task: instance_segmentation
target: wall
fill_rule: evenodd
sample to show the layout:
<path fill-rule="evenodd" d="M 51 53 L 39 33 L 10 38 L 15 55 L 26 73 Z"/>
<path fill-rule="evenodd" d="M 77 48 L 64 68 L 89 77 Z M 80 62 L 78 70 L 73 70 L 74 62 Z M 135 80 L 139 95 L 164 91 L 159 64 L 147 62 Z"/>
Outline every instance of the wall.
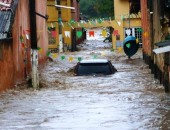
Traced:
<path fill-rule="evenodd" d="M 20 36 L 23 35 L 24 37 L 23 30 L 28 30 L 29 28 L 29 12 L 28 14 L 29 6 L 28 0 L 20 0 L 18 4 L 18 7 L 16 12 L 15 19 L 13 26 L 13 32 L 12 30 L 13 36 L 13 41 L 5 42 L 3 44 L 3 49 L 2 47 L 3 53 L 2 51 L 3 58 L 4 59 L 0 60 L 0 91 L 3 91 L 7 89 L 11 88 L 18 82 L 19 82 L 26 77 L 30 70 L 30 62 L 29 53 L 30 51 L 25 52 L 20 41 Z M 30 45 L 29 40 L 26 40 L 25 36 L 24 38 L 24 43 L 28 45 L 29 46 Z M 27 64 L 24 63 L 25 59 L 27 62 Z"/>
<path fill-rule="evenodd" d="M 164 85 L 165 87 L 165 92 L 170 91 L 170 86 L 168 88 L 168 84 L 170 85 L 170 70 L 168 70 L 168 68 L 169 66 L 165 64 L 166 60 L 165 58 L 165 54 L 155 54 L 153 53 L 153 49 L 156 48 L 155 43 L 157 43 L 165 39 L 161 36 L 163 36 L 163 28 L 160 22 L 161 6 L 161 4 L 165 4 L 160 0 L 156 0 L 152 3 L 150 3 L 152 8 L 151 7 L 149 11 L 149 4 L 147 8 L 147 0 L 141 0 L 142 20 L 142 25 L 143 31 L 148 33 L 148 36 L 143 36 L 143 58 L 148 65 L 149 63 L 150 70 L 151 68 L 151 73 L 155 75 L 153 76 L 157 79 L 159 79 L 160 83 Z M 152 12 L 154 13 L 149 13 Z"/>
<path fill-rule="evenodd" d="M 37 15 L 36 17 L 37 21 L 37 40 L 38 48 L 39 46 L 42 50 L 43 51 L 39 51 L 39 60 L 40 64 L 38 65 L 41 65 L 44 61 L 45 63 L 46 57 L 46 53 L 48 49 L 48 35 L 47 31 L 48 33 L 47 26 L 47 20 L 44 18 Z M 47 14 L 47 4 L 46 0 L 36 0 L 36 12 L 43 15 L 44 16 L 48 15 Z"/>
<path fill-rule="evenodd" d="M 52 6 L 47 6 L 47 11 L 49 18 L 47 22 L 48 23 L 48 27 L 50 27 L 54 25 L 56 28 L 56 39 L 55 37 L 56 43 L 52 45 L 49 44 L 49 49 L 58 49 L 59 45 L 59 32 L 58 17 L 58 11 L 56 7 Z M 71 11 L 72 10 L 68 9 L 61 8 L 61 13 L 62 21 L 64 26 L 62 26 L 62 33 L 64 46 L 71 45 L 71 37 L 69 38 L 63 37 L 65 36 L 64 31 L 71 31 L 71 29 L 67 24 L 71 19 Z M 61 0 L 60 3 L 62 5 L 67 6 L 71 6 L 71 0 Z M 47 3 L 47 5 L 56 5 L 55 0 L 48 0 Z M 50 36 L 49 39 L 50 41 Z"/>
<path fill-rule="evenodd" d="M 19 0 L 18 6 L 16 12 L 14 21 L 12 34 L 13 40 L 11 41 L 0 43 L 1 45 L 2 43 L 2 58 L 0 61 L 0 92 L 15 87 L 13 86 L 19 82 L 21 82 L 28 76 L 30 76 L 31 66 L 31 60 L 30 56 L 31 52 L 30 43 L 30 38 L 26 39 L 26 33 L 29 37 L 30 33 L 30 30 L 29 32 L 30 26 L 30 21 L 29 16 L 30 18 L 29 11 L 29 0 Z M 42 48 L 43 51 L 39 54 L 39 60 L 41 66 L 44 61 L 45 61 L 46 57 L 46 51 L 48 48 L 47 29 L 46 25 L 46 21 L 42 18 L 38 16 L 37 17 L 37 30 L 39 30 L 39 32 L 37 36 L 38 38 L 38 46 Z M 36 0 L 37 4 L 37 12 L 44 15 L 46 14 L 46 2 L 44 1 Z M 23 40 L 21 43 L 20 36 L 23 36 Z M 24 48 L 22 43 L 24 43 Z"/>
<path fill-rule="evenodd" d="M 141 14 L 137 15 L 131 14 L 130 16 L 129 13 L 129 0 L 114 0 L 114 9 L 115 19 L 117 22 L 121 22 L 121 25 L 119 26 L 113 26 L 114 29 L 119 31 L 120 37 L 120 41 L 123 42 L 125 38 L 124 33 L 125 35 L 124 28 L 125 28 L 141 27 Z M 113 48 L 116 49 L 116 37 L 114 36 L 112 37 L 113 41 L 112 41 L 113 43 Z M 129 23 L 130 21 L 130 25 Z"/>

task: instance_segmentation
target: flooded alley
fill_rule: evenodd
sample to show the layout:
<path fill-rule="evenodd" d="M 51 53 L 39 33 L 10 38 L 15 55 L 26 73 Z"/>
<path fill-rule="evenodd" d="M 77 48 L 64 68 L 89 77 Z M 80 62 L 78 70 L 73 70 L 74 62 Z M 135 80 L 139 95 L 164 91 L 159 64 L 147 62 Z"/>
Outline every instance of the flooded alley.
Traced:
<path fill-rule="evenodd" d="M 142 49 L 140 48 L 136 54 L 129 60 L 122 50 L 111 50 L 111 43 L 103 43 L 101 39 L 97 39 L 93 38 L 86 41 L 78 46 L 78 51 L 74 52 L 66 52 L 57 56 L 51 60 L 49 60 L 44 68 L 40 70 L 40 83 L 42 87 L 40 90 L 36 90 L 19 85 L 14 89 L 0 94 L 0 130 L 170 130 L 170 95 L 164 92 L 164 87 L 160 84 L 158 80 L 155 80 L 149 69 L 148 65 L 145 64 L 142 58 Z M 104 76 L 74 76 L 73 70 L 79 58 L 83 59 L 106 58 L 110 60 L 117 70 L 115 74 Z M 69 60 L 70 56 L 72 60 Z"/>

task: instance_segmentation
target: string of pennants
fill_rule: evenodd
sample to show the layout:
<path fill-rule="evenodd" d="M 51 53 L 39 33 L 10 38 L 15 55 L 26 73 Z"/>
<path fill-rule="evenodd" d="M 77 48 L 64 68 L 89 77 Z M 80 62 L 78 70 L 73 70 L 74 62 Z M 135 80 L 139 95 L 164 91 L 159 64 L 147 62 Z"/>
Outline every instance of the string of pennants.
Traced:
<path fill-rule="evenodd" d="M 64 22 L 64 24 L 61 18 L 58 19 L 58 23 L 62 25 L 63 27 L 67 25 L 68 26 L 70 26 L 73 30 L 74 28 L 74 26 L 78 26 L 84 28 L 85 30 L 84 25 L 89 23 L 91 25 L 96 25 L 97 23 L 101 24 L 99 23 L 107 22 L 111 23 L 112 19 L 110 16 L 108 19 L 103 18 L 92 20 L 87 21 L 77 22 L 73 20 L 68 21 L 70 22 Z M 29 36 L 30 30 L 23 30 L 23 35 L 20 36 L 20 41 L 23 48 L 27 48 L 27 46 L 24 39 L 28 40 L 30 39 Z M 64 31 L 64 34 L 65 38 L 71 38 L 71 31 L 67 30 L 68 31 Z M 147 37 L 148 35 L 148 33 L 143 31 L 142 27 L 137 29 L 138 32 L 142 32 L 143 34 L 143 36 Z M 50 32 L 52 36 L 52 37 L 56 37 L 58 33 L 56 30 L 51 30 Z M 77 38 L 81 38 L 83 34 L 83 31 L 77 31 L 76 34 Z M 101 33 L 103 37 L 106 37 L 107 36 L 107 32 L 106 29 L 103 29 Z M 89 30 L 89 36 L 91 37 L 95 37 L 95 31 L 91 30 L 90 32 Z M 113 33 L 114 37 L 115 36 L 119 35 L 119 30 L 114 30 Z M 52 28 L 56 27 L 56 23 L 51 23 L 51 29 Z M 120 27 L 121 23 L 121 22 L 117 20 L 115 20 Z M 40 51 L 42 51 L 42 49 L 40 47 L 36 48 Z M 121 16 L 121 20 L 122 20 L 127 17 Z M 38 30 L 37 32 L 42 32 Z M 48 27 L 48 31 L 49 29 L 50 27 Z M 138 42 L 138 39 L 137 40 Z"/>
<path fill-rule="evenodd" d="M 64 34 L 65 38 L 71 38 L 71 31 L 64 31 Z M 76 34 L 77 38 L 81 38 L 83 34 L 83 31 L 77 31 Z M 107 37 L 107 30 L 103 29 L 101 33 L 103 37 Z M 89 30 L 89 37 L 95 37 L 95 31 L 91 30 L 90 32 Z M 115 36 L 119 35 L 119 30 L 114 30 L 113 33 L 114 37 Z M 56 37 L 57 31 L 53 31 L 51 32 L 53 37 Z M 140 28 L 136 30 L 139 32 L 143 32 L 144 31 Z M 148 35 L 146 31 L 143 35 L 146 36 Z"/>
<path fill-rule="evenodd" d="M 60 55 L 57 53 L 52 53 L 49 51 L 47 51 L 46 56 L 49 57 L 53 58 L 54 59 L 59 59 L 63 61 L 66 60 L 70 62 L 76 61 L 75 60 L 79 62 L 84 59 L 84 58 L 80 56 L 78 57 L 68 56 L 64 55 Z M 99 54 L 93 54 L 92 57 L 93 59 L 97 59 L 99 56 L 106 56 L 108 52 L 102 51 L 104 52 L 102 52 Z M 124 49 L 122 47 L 118 47 L 118 52 L 120 52 Z M 113 50 L 109 50 L 112 52 L 114 52 L 114 49 L 111 49 Z"/>
<path fill-rule="evenodd" d="M 23 48 L 28 48 L 28 45 L 26 44 L 24 39 L 29 40 L 30 39 L 29 36 L 30 31 L 29 30 L 25 30 L 24 32 L 23 30 L 23 34 L 25 34 L 20 36 L 20 41 Z M 82 38 L 81 37 L 83 33 L 82 31 L 77 31 L 76 34 L 78 38 Z M 69 38 L 70 38 L 71 34 L 71 32 L 69 31 L 65 31 L 65 36 Z M 94 37 L 95 35 L 95 31 L 89 31 L 89 35 L 90 37 Z M 102 36 L 106 37 L 107 35 L 107 31 L 106 30 L 102 30 Z M 114 30 L 113 33 L 114 37 L 115 36 L 119 35 L 119 31 L 118 30 Z M 42 48 L 38 47 L 37 50 L 40 52 L 42 52 Z M 138 30 L 136 31 L 143 32 L 142 28 L 138 28 L 140 29 L 136 29 Z M 130 44 L 126 44 L 127 48 L 130 48 Z M 123 51 L 121 50 L 123 49 L 118 47 L 118 51 Z M 146 32 L 142 35 L 147 36 L 148 34 Z M 139 43 L 139 39 L 136 39 L 136 43 Z M 56 32 L 53 32 L 53 36 L 55 34 L 56 36 Z"/>

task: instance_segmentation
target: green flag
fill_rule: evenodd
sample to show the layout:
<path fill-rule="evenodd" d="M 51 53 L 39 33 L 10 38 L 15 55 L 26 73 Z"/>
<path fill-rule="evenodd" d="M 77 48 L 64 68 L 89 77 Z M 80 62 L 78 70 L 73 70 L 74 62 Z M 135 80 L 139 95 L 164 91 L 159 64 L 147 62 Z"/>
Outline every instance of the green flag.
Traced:
<path fill-rule="evenodd" d="M 76 34 L 78 38 L 81 38 L 82 36 L 82 31 L 77 31 L 77 33 Z"/>

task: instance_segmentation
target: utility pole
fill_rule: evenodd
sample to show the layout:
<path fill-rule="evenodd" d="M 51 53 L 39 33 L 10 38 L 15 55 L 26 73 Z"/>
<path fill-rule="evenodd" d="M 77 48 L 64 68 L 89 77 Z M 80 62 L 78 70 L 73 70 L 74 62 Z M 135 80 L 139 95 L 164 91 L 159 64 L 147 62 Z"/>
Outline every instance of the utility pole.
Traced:
<path fill-rule="evenodd" d="M 61 16 L 62 18 L 61 13 L 61 8 L 59 7 L 57 7 L 58 13 L 58 18 L 59 32 L 59 51 L 61 54 L 64 50 L 63 47 L 63 43 L 62 30 L 62 20 Z M 55 0 L 57 1 L 57 5 L 60 5 L 60 0 Z"/>
<path fill-rule="evenodd" d="M 38 65 L 38 57 L 37 42 L 37 33 L 36 28 L 37 30 L 36 21 L 36 7 L 35 0 L 29 0 L 30 17 L 30 32 L 31 48 L 31 63 L 32 67 L 31 65 L 32 69 L 32 84 L 34 89 L 38 89 L 39 87 L 39 80 Z"/>

